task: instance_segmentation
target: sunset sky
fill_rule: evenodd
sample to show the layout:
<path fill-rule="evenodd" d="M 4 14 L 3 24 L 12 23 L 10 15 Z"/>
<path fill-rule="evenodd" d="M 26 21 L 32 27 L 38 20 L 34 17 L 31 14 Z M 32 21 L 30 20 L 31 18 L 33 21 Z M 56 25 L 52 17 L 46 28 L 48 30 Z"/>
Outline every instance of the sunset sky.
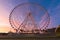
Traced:
<path fill-rule="evenodd" d="M 13 31 L 13 28 L 10 26 L 9 21 L 9 15 L 14 7 L 18 5 L 19 4 L 21 4 L 27 2 L 34 2 L 40 4 L 45 8 L 46 8 L 48 12 L 50 15 L 50 26 L 49 24 L 48 28 L 52 28 L 57 27 L 60 23 L 60 0 L 0 0 L 0 32 L 6 32 L 6 33 L 10 31 L 10 30 Z"/>

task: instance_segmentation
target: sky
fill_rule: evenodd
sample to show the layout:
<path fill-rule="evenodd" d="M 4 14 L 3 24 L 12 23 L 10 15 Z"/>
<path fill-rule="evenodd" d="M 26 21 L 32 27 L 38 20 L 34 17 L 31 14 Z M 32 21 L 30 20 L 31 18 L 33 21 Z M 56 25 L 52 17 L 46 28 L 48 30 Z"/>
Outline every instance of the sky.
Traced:
<path fill-rule="evenodd" d="M 26 2 L 33 2 L 33 3 L 37 3 L 41 5 L 47 10 L 50 16 L 50 24 L 49 24 L 48 28 L 54 28 L 57 27 L 58 25 L 60 25 L 60 0 L 0 0 L 0 32 L 9 32 L 10 30 L 13 31 L 13 28 L 11 26 L 9 22 L 9 15 L 15 6 L 17 6 L 18 4 L 26 3 Z M 12 30 L 11 29 L 12 29 Z"/>

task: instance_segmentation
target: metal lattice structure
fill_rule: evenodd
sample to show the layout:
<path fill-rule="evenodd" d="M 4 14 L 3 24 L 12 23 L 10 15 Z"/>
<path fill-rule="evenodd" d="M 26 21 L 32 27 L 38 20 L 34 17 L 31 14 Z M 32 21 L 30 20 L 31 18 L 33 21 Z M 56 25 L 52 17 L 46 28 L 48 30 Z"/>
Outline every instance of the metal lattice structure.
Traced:
<path fill-rule="evenodd" d="M 40 5 L 35 3 L 22 3 L 24 4 L 20 4 L 13 9 L 9 16 L 9 21 L 11 25 L 11 27 L 15 29 L 17 33 L 32 33 L 41 32 L 41 31 L 46 29 L 48 27 L 50 20 L 49 14 L 48 14 L 47 10 Z"/>

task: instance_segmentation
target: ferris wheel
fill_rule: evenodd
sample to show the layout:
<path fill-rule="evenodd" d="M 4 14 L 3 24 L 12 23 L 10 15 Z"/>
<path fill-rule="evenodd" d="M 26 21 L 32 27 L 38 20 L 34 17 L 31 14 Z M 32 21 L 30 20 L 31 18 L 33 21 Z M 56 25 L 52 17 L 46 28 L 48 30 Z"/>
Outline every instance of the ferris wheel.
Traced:
<path fill-rule="evenodd" d="M 16 30 L 17 33 L 20 33 L 18 32 L 23 33 L 31 33 L 29 32 L 33 33 L 32 32 L 34 33 L 38 31 L 39 33 L 41 30 L 45 30 L 48 26 L 50 21 L 50 17 L 46 9 L 40 5 L 36 3 L 22 3 L 24 4 L 20 4 L 15 7 L 12 11 L 9 16 L 9 21 L 11 25 L 11 27 L 15 30 Z"/>

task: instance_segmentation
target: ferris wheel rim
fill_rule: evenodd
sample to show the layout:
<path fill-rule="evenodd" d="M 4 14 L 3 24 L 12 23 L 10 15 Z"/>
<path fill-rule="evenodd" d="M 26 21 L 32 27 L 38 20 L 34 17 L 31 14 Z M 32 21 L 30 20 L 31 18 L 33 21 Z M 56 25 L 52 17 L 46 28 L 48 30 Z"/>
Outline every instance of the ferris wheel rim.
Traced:
<path fill-rule="evenodd" d="M 9 16 L 9 22 L 12 28 L 17 29 L 15 28 L 17 26 L 13 27 L 13 24 L 11 23 L 11 16 L 13 12 L 19 6 L 23 5 L 23 4 L 26 4 L 26 3 L 20 4 L 13 8 L 13 10 L 11 12 Z M 47 13 L 49 12 L 47 12 L 47 10 L 42 6 L 38 4 L 40 6 L 46 11 Z M 48 13 L 48 16 L 49 16 L 49 23 L 47 24 L 47 27 L 49 24 L 50 23 L 50 17 Z M 36 3 L 33 3 L 33 4 L 36 4 Z M 28 4 L 28 3 L 27 4 Z M 30 4 L 30 3 L 29 3 Z M 31 3 L 32 4 L 32 3 Z"/>

